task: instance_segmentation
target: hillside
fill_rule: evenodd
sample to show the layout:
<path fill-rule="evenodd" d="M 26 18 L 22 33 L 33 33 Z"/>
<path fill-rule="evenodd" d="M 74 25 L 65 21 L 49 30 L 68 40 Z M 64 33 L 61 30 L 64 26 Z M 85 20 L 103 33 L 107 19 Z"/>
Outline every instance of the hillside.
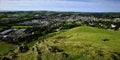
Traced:
<path fill-rule="evenodd" d="M 119 45 L 120 39 L 120 31 L 116 31 L 110 30 L 100 29 L 92 27 L 84 26 L 80 26 L 82 27 L 78 27 L 67 30 L 60 30 L 62 31 L 52 33 L 47 35 L 43 37 L 40 37 L 35 44 L 32 47 L 31 46 L 29 51 L 25 53 L 19 53 L 17 59 L 18 60 L 37 60 L 35 59 L 42 60 L 120 60 L 120 47 L 119 49 L 120 43 Z"/>

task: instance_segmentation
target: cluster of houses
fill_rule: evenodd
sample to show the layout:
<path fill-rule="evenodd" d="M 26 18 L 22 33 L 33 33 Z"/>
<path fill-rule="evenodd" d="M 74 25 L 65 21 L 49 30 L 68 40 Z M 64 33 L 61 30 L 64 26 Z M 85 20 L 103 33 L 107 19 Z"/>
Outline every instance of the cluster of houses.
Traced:
<path fill-rule="evenodd" d="M 115 28 L 117 25 L 113 23 L 120 22 L 120 18 L 109 19 L 101 18 L 97 18 L 93 16 L 81 16 L 77 15 L 79 16 L 73 15 L 59 16 L 53 15 L 55 16 L 51 15 L 48 15 L 50 16 L 40 16 L 44 18 L 45 19 L 35 19 L 27 21 L 21 22 L 18 24 L 27 25 L 42 26 L 48 26 L 54 24 L 60 24 L 64 25 L 65 22 L 70 22 L 78 24 L 81 24 L 87 21 L 88 25 L 92 26 L 95 25 L 94 21 L 95 22 L 99 22 L 97 23 L 95 23 L 102 27 L 103 26 L 105 26 L 105 24 L 98 21 L 110 22 L 108 21 L 112 22 L 110 27 L 113 28 Z M 119 28 L 120 30 L 120 27 L 116 27 Z"/>
<path fill-rule="evenodd" d="M 10 42 L 16 41 L 17 38 L 21 37 L 26 35 L 25 30 L 27 29 L 9 29 L 5 30 L 1 32 L 0 33 L 0 40 Z"/>
<path fill-rule="evenodd" d="M 26 21 L 18 24 L 27 25 L 38 25 L 36 26 L 42 25 L 40 26 L 44 25 L 47 26 L 45 25 L 49 25 L 49 22 L 45 20 L 41 19 L 33 19 L 35 20 Z"/>
<path fill-rule="evenodd" d="M 120 31 L 120 23 L 119 25 L 120 21 L 120 18 L 108 19 L 101 18 L 97 18 L 92 16 L 88 17 L 89 16 L 78 16 L 80 15 L 77 16 L 73 15 L 59 16 L 54 15 L 51 15 L 47 16 L 40 16 L 43 18 L 38 18 L 34 19 L 21 22 L 17 23 L 21 25 L 26 25 L 26 26 L 30 25 L 39 26 L 49 26 L 55 24 L 59 24 L 63 25 L 67 22 L 71 22 L 75 24 L 83 24 L 84 23 L 90 26 L 96 26 L 97 24 L 97 28 L 99 25 L 100 27 L 104 27 L 105 26 L 106 27 L 109 23 L 109 27 L 113 29 L 117 27 L 117 29 L 119 29 Z M 15 40 L 20 37 L 29 35 L 31 34 L 26 34 L 26 29 L 8 29 L 6 30 L 5 30 L 1 32 L 0 33 L 0 40 L 7 40 L 11 41 L 12 39 L 12 41 Z"/>

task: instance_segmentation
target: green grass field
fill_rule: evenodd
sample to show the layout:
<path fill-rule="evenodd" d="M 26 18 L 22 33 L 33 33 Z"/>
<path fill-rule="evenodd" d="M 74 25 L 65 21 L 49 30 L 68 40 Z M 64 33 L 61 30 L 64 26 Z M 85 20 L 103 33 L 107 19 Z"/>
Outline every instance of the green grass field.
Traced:
<path fill-rule="evenodd" d="M 43 39 L 43 37 L 40 37 L 35 44 L 31 45 L 31 46 L 29 51 L 25 53 L 18 53 L 18 55 L 17 60 L 36 60 L 37 58 L 37 57 L 42 59 L 43 60 L 120 60 L 120 47 L 119 49 L 120 43 L 119 45 L 120 41 L 120 31 L 107 30 L 103 29 L 96 28 L 92 27 L 84 26 L 80 26 L 82 27 L 78 27 L 66 30 L 61 30 L 60 32 L 56 32 L 48 34 L 49 35 L 44 36 L 44 41 L 42 41 Z M 14 45 L 2 42 L 0 42 L 0 55 L 4 54 L 10 51 L 11 50 L 16 48 L 16 46 Z M 42 55 L 38 56 L 37 54 L 37 49 L 38 49 L 42 51 Z M 56 48 L 58 50 L 62 50 L 61 52 L 57 51 L 56 52 Z M 35 45 L 36 46 L 39 47 L 36 49 Z M 49 48 L 53 50 L 52 51 L 50 50 L 49 49 Z M 34 49 L 34 50 L 31 49 L 35 48 Z M 65 56 L 66 54 L 67 56 L 67 57 Z"/>
<path fill-rule="evenodd" d="M 17 29 L 21 29 L 32 28 L 34 26 L 12 26 L 12 28 Z"/>
<path fill-rule="evenodd" d="M 2 28 L 4 27 L 0 26 L 0 30 L 4 29 Z"/>
<path fill-rule="evenodd" d="M 9 52 L 11 50 L 15 49 L 16 47 L 16 46 L 8 43 L 2 42 L 0 42 L 0 55 L 2 55 Z"/>
<path fill-rule="evenodd" d="M 84 26 L 80 26 L 82 27 L 78 27 L 67 30 L 61 30 L 60 32 L 56 32 L 49 34 L 43 37 L 45 38 L 44 41 L 40 42 L 36 42 L 27 53 L 21 54 L 19 54 L 18 60 L 35 60 L 38 55 L 37 56 L 37 52 L 36 49 L 40 50 L 42 51 L 42 55 L 41 55 L 38 57 L 42 59 L 43 60 L 120 60 L 120 31 L 107 30 L 103 29 L 96 28 L 92 27 Z M 42 40 L 41 37 L 37 40 L 40 41 Z M 31 55 L 34 58 L 30 58 Z M 36 45 L 37 47 L 37 49 L 35 48 Z M 34 50 L 31 49 L 33 48 L 36 50 Z M 23 57 L 26 56 L 25 58 Z M 60 50 L 62 51 L 59 51 Z"/>

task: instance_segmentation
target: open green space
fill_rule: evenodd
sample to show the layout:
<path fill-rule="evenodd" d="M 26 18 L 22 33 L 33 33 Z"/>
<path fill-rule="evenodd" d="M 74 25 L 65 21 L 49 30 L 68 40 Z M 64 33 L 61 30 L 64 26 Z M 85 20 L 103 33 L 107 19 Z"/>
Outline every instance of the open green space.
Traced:
<path fill-rule="evenodd" d="M 40 42 L 37 42 L 31 47 L 30 51 L 28 51 L 28 52 L 21 55 L 20 53 L 18 59 L 19 60 L 26 60 L 27 59 L 31 60 L 31 59 L 30 57 L 29 59 L 30 53 L 32 57 L 33 56 L 35 57 L 33 58 L 32 59 L 36 59 L 37 57 L 37 51 L 35 47 L 35 51 L 31 49 L 34 48 L 34 46 L 38 46 L 37 47 L 37 49 L 41 50 L 42 54 L 42 55 L 39 56 L 40 59 L 45 60 L 120 60 L 120 47 L 119 49 L 120 43 L 119 45 L 120 41 L 120 31 L 107 30 L 103 29 L 96 28 L 92 27 L 84 26 L 80 26 L 82 27 L 78 27 L 67 30 L 60 30 L 62 31 L 52 33 L 45 36 L 43 36 L 45 37 L 41 39 L 41 37 L 37 40 L 40 41 Z M 26 56 L 25 58 L 21 56 L 24 56 L 25 54 Z M 41 40 L 43 39 L 45 40 L 41 42 L 42 41 Z M 27 53 L 29 55 L 26 55 Z M 35 53 L 36 51 L 36 55 Z"/>
<path fill-rule="evenodd" d="M 34 26 L 12 26 L 12 28 L 17 29 L 21 29 L 32 28 Z"/>
<path fill-rule="evenodd" d="M 4 29 L 3 28 L 3 26 L 0 26 L 0 30 Z"/>
<path fill-rule="evenodd" d="M 0 55 L 2 55 L 9 52 L 9 51 L 14 49 L 18 46 L 15 45 L 3 42 L 0 42 Z"/>

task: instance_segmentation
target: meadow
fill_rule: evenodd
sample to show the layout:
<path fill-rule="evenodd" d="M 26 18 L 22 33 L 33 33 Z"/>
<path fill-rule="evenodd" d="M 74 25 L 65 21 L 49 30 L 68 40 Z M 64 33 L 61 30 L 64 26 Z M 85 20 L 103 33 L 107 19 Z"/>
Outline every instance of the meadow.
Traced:
<path fill-rule="evenodd" d="M 4 42 L 1 42 L 0 40 L 0 55 L 6 54 L 11 50 L 15 49 L 17 46 L 15 45 Z"/>
<path fill-rule="evenodd" d="M 10 28 L 17 29 L 21 29 L 32 28 L 34 26 L 13 26 Z"/>
<path fill-rule="evenodd" d="M 21 53 L 19 54 L 17 59 L 20 60 L 34 60 L 38 59 L 47 60 L 120 60 L 120 47 L 119 49 L 120 43 L 119 45 L 120 39 L 120 31 L 109 30 L 96 28 L 95 27 L 83 26 L 79 26 L 81 27 L 76 27 L 71 29 L 63 30 L 62 30 L 58 32 L 51 33 L 42 37 L 39 37 L 39 38 L 36 43 L 32 46 L 31 46 L 29 51 L 25 53 Z"/>

